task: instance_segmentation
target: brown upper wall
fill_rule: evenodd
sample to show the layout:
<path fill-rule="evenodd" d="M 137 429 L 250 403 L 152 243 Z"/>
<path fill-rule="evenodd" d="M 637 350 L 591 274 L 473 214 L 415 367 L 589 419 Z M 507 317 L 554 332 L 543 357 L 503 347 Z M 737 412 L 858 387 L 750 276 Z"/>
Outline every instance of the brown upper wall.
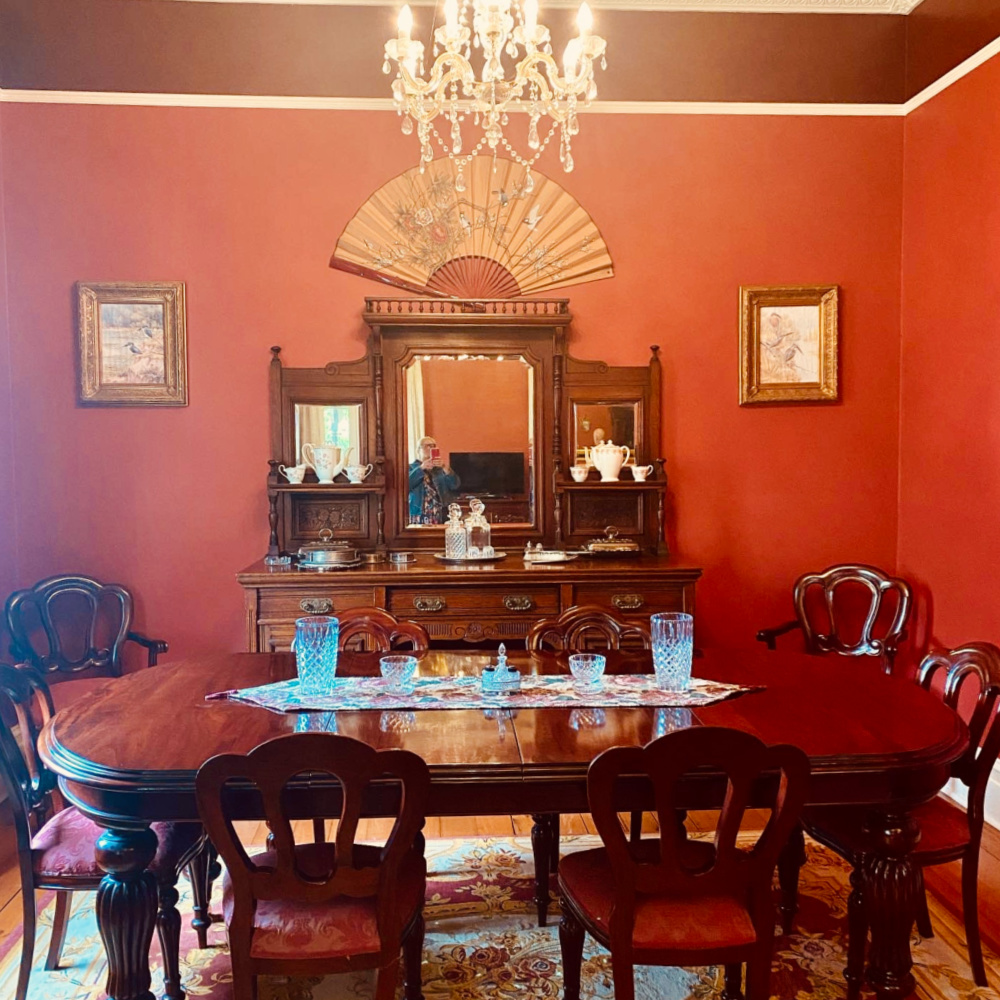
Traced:
<path fill-rule="evenodd" d="M 907 39 L 906 96 L 911 98 L 1000 35 L 1000 0 L 924 0 L 907 18 Z"/>
<path fill-rule="evenodd" d="M 340 97 L 389 97 L 389 80 L 381 73 L 382 45 L 394 30 L 396 6 L 365 7 L 242 3 L 191 3 L 157 0 L 0 0 L 0 87 L 16 89 Z M 598 28 L 609 41 L 609 68 L 597 78 L 601 100 L 854 103 L 900 103 L 1000 33 L 1000 0 L 926 0 L 910 17 L 884 15 L 711 13 L 598 10 Z M 544 13 L 559 53 L 572 32 L 573 11 L 561 9 Z M 419 37 L 429 40 L 432 11 L 427 6 L 415 8 Z"/>

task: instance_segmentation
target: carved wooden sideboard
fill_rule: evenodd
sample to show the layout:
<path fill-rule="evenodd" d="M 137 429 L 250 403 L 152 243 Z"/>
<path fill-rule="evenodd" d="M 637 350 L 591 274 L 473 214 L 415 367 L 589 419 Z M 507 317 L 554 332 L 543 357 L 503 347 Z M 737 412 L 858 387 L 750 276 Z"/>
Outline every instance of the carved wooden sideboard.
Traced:
<path fill-rule="evenodd" d="M 652 555 L 617 558 L 581 558 L 569 563 L 525 566 L 517 552 L 498 563 L 472 567 L 443 565 L 428 554 L 419 554 L 415 563 L 399 566 L 382 564 L 341 571 L 321 571 L 269 567 L 260 561 L 237 575 L 245 594 L 246 638 L 248 651 L 287 651 L 293 635 L 295 619 L 305 614 L 334 614 L 354 606 L 384 607 L 398 617 L 419 622 L 435 641 L 461 640 L 472 644 L 495 641 L 519 643 L 537 619 L 554 616 L 576 604 L 597 604 L 629 620 L 648 622 L 649 615 L 663 611 L 694 611 L 695 584 L 702 570 L 675 565 L 668 558 Z"/>

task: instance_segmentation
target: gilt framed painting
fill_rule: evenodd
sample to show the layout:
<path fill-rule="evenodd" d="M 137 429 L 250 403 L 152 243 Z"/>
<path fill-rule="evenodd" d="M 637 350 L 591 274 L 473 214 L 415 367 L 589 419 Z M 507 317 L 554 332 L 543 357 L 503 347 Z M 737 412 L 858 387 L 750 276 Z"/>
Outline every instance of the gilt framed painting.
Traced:
<path fill-rule="evenodd" d="M 119 405 L 184 406 L 188 403 L 186 353 L 185 285 L 181 282 L 77 282 L 80 379 L 79 401 L 88 405 Z"/>
<path fill-rule="evenodd" d="M 740 405 L 810 402 L 835 402 L 839 400 L 838 316 L 838 286 L 741 287 L 740 346 Z"/>

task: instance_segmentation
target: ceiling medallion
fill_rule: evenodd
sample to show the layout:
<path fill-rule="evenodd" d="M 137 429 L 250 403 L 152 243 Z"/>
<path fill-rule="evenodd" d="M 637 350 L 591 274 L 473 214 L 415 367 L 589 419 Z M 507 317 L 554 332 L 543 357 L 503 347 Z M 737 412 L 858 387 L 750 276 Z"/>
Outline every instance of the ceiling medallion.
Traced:
<path fill-rule="evenodd" d="M 577 18 L 578 35 L 570 39 L 562 56 L 562 74 L 553 55 L 549 29 L 538 22 L 538 0 L 444 0 L 444 24 L 434 30 L 433 64 L 425 75 L 424 45 L 412 38 L 413 16 L 407 4 L 399 12 L 397 37 L 386 42 L 383 71 L 388 74 L 394 62 L 398 71 L 391 87 L 404 134 L 412 134 L 415 125 L 421 149 L 421 170 L 434 159 L 433 141 L 456 163 L 456 190 L 465 191 L 465 168 L 481 151 L 496 157 L 500 147 L 527 170 L 528 191 L 534 185 L 530 170 L 558 131 L 561 163 L 568 173 L 574 167 L 570 141 L 579 131 L 577 111 L 588 106 L 597 94 L 593 64 L 597 59 L 605 69 L 605 40 L 592 32 L 593 18 L 587 2 L 581 4 Z M 527 152 L 523 155 L 515 149 L 503 131 L 513 110 L 528 113 Z M 470 116 L 482 133 L 467 152 L 463 139 L 463 125 Z M 472 65 L 473 48 L 481 51 L 482 64 L 477 74 Z M 440 115 L 449 125 L 446 138 L 433 123 Z M 503 56 L 513 62 L 509 75 Z"/>

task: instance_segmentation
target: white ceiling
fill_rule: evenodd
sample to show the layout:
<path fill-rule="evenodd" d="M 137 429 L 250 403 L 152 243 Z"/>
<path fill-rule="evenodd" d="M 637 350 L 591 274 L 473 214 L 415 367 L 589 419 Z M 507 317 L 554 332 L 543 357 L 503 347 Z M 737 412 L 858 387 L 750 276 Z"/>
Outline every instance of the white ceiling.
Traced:
<path fill-rule="evenodd" d="M 907 14 L 920 4 L 921 0 L 593 0 L 592 7 L 607 9 L 780 13 L 838 13 Z M 178 0 L 178 2 L 247 3 L 265 3 L 279 5 L 374 6 L 396 6 L 402 0 Z M 542 6 L 555 7 L 576 7 L 580 0 L 543 0 Z M 436 5 L 435 0 L 410 0 L 411 4 L 423 6 Z"/>

